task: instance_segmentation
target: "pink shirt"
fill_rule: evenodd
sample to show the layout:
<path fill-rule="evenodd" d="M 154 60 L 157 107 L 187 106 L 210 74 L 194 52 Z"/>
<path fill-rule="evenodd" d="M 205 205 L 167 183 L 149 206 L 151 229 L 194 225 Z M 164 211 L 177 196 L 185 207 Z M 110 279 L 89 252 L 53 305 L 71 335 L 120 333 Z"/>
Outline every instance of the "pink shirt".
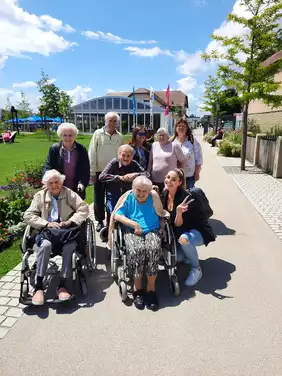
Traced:
<path fill-rule="evenodd" d="M 161 146 L 159 142 L 154 142 L 151 149 L 148 167 L 148 171 L 151 175 L 151 178 L 154 183 L 163 183 L 166 175 L 169 171 L 175 168 L 180 167 L 184 168 L 187 162 L 186 157 L 183 152 L 180 145 L 175 143 L 170 142 Z"/>

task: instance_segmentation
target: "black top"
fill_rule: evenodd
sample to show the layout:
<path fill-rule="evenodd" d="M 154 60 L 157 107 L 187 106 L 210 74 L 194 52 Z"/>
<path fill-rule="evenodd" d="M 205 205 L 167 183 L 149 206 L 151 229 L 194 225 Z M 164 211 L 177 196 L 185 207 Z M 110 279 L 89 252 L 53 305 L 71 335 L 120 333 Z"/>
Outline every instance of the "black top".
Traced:
<path fill-rule="evenodd" d="M 145 167 L 146 170 L 148 166 L 150 152 L 151 146 L 149 143 L 145 143 L 147 144 L 141 148 L 144 150 L 144 153 L 146 160 L 147 165 Z M 131 144 L 130 145 L 134 150 L 134 155 L 133 160 L 135 160 L 139 165 L 140 163 L 140 158 L 139 154 L 137 150 L 137 147 Z"/>
<path fill-rule="evenodd" d="M 99 176 L 99 180 L 102 182 L 107 183 L 106 187 L 108 192 L 111 192 L 112 196 L 118 199 L 121 195 L 132 188 L 132 182 L 125 182 L 120 180 L 120 176 L 122 176 L 133 173 L 138 173 L 138 175 L 144 175 L 147 177 L 151 176 L 144 170 L 145 169 L 141 166 L 134 160 L 127 166 L 121 165 L 121 164 L 118 158 L 113 158 L 108 164 L 105 168 L 103 172 Z"/>
<path fill-rule="evenodd" d="M 177 240 L 183 233 L 194 229 L 200 232 L 203 238 L 206 247 L 210 242 L 215 241 L 215 237 L 213 233 L 212 229 L 207 220 L 205 215 L 202 210 L 199 202 L 198 201 L 197 197 L 192 197 L 196 200 L 192 202 L 188 205 L 188 210 L 182 214 L 183 218 L 183 222 L 182 226 L 178 227 L 175 226 L 176 210 L 177 206 L 181 204 L 185 198 L 185 197 L 190 196 L 190 192 L 182 188 L 177 190 L 174 201 L 173 209 L 170 213 L 171 217 L 171 223 Z M 162 195 L 162 198 L 164 209 L 168 210 L 168 192 L 165 188 Z"/>
<path fill-rule="evenodd" d="M 76 187 L 80 183 L 84 185 L 85 189 L 88 186 L 90 178 L 90 166 L 88 154 L 86 147 L 76 142 L 74 142 L 77 152 L 76 175 Z M 62 174 L 64 174 L 64 161 L 61 150 L 62 146 L 62 142 L 51 145 L 45 164 L 43 168 L 43 175 L 47 171 L 52 169 L 56 169 L 58 171 Z"/>

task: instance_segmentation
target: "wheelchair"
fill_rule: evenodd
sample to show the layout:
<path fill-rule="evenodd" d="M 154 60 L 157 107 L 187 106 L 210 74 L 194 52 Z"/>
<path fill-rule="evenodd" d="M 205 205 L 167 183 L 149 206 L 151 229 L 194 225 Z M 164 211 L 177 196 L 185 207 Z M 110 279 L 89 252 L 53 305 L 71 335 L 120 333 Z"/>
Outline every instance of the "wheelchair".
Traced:
<path fill-rule="evenodd" d="M 126 301 L 129 293 L 132 293 L 133 289 L 133 277 L 129 274 L 127 264 L 127 253 L 124 240 L 124 236 L 128 230 L 120 223 L 116 221 L 114 226 L 114 230 L 111 236 L 111 256 L 110 260 L 111 264 L 111 274 L 118 286 L 120 295 L 122 302 Z M 169 221 L 165 220 L 164 235 L 162 239 L 162 252 L 159 264 L 164 267 L 168 274 L 171 293 L 176 297 L 180 295 L 180 289 L 176 273 L 177 267 L 176 268 L 177 260 L 177 249 L 174 234 Z"/>
<path fill-rule="evenodd" d="M 86 275 L 87 272 L 92 271 L 96 268 L 96 235 L 93 221 L 89 218 L 81 224 L 80 235 L 77 241 L 77 248 L 72 257 L 72 273 L 73 291 L 75 291 L 77 283 L 83 296 L 88 294 Z M 36 271 L 36 259 L 33 248 L 35 242 L 34 229 L 27 225 L 20 247 L 22 252 L 22 258 L 20 282 L 20 293 L 19 302 L 25 305 L 32 305 L 32 296 L 30 290 L 35 287 Z M 57 257 L 61 255 L 57 253 L 52 253 L 48 265 L 45 277 L 43 281 L 44 291 L 46 291 L 53 278 L 60 272 L 57 262 Z M 61 302 L 57 299 L 51 301 L 55 303 Z"/>

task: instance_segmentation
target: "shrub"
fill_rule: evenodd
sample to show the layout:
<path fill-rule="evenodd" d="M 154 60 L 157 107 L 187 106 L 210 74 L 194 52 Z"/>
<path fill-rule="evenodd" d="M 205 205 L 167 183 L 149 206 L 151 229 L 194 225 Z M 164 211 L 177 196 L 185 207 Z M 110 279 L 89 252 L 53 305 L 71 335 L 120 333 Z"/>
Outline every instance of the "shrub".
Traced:
<path fill-rule="evenodd" d="M 272 137 L 276 139 L 280 136 L 282 136 L 282 127 L 280 125 L 276 125 L 276 126 L 270 128 L 270 131 L 265 134 L 269 137 Z"/>
<path fill-rule="evenodd" d="M 41 181 L 42 179 L 43 162 L 41 161 L 36 161 L 33 163 L 25 163 L 24 173 L 25 175 L 25 180 L 28 184 L 34 188 L 40 188 L 42 185 Z"/>
<path fill-rule="evenodd" d="M 254 119 L 248 119 L 248 127 L 247 125 L 248 133 L 249 131 L 252 135 L 253 138 L 254 136 L 255 138 L 256 134 L 261 133 L 261 131 L 259 123 Z"/>
<path fill-rule="evenodd" d="M 15 236 L 16 237 L 20 237 L 24 233 L 26 226 L 27 225 L 23 222 L 19 222 L 18 224 L 10 226 L 8 229 L 9 234 L 11 234 Z"/>
<path fill-rule="evenodd" d="M 6 221 L 8 225 L 15 225 L 23 221 L 23 215 L 30 205 L 31 202 L 30 199 L 22 198 L 20 198 L 10 202 L 6 214 Z"/>
<path fill-rule="evenodd" d="M 226 157 L 240 157 L 241 153 L 241 144 L 239 143 L 235 143 L 227 139 L 224 139 L 219 145 L 219 147 L 218 154 L 222 155 Z"/>
<path fill-rule="evenodd" d="M 208 133 L 205 134 L 203 138 L 203 140 L 209 143 L 211 143 L 212 139 L 215 135 L 215 132 L 213 128 L 209 130 Z"/>

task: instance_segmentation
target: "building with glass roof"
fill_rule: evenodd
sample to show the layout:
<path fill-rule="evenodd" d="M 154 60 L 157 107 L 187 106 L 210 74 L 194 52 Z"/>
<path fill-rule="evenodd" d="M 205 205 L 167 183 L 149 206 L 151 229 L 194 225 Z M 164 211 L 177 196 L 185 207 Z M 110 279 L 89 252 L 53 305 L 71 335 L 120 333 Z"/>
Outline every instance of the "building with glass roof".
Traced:
<path fill-rule="evenodd" d="M 72 113 L 69 120 L 74 123 L 82 133 L 93 133 L 96 129 L 101 128 L 104 124 L 104 118 L 106 113 L 113 111 L 119 114 L 120 118 L 120 130 L 124 133 L 129 133 L 135 124 L 144 125 L 149 129 L 151 122 L 154 129 L 158 129 L 160 127 L 165 127 L 169 129 L 173 126 L 173 117 L 171 112 L 166 118 L 165 113 L 165 101 L 155 93 L 155 98 L 152 111 L 153 115 L 152 123 L 150 116 L 149 90 L 145 89 L 138 89 L 135 91 L 136 105 L 136 119 L 133 118 L 133 108 L 132 93 L 124 92 L 114 93 L 110 93 L 105 96 L 91 99 L 72 107 Z M 173 102 L 174 105 L 177 105 L 186 113 L 188 106 L 188 101 L 186 95 L 181 92 L 177 91 L 178 98 L 180 98 L 179 92 L 185 97 L 181 99 L 184 105 L 177 104 Z M 172 90 L 171 95 L 171 99 L 174 92 Z"/>

